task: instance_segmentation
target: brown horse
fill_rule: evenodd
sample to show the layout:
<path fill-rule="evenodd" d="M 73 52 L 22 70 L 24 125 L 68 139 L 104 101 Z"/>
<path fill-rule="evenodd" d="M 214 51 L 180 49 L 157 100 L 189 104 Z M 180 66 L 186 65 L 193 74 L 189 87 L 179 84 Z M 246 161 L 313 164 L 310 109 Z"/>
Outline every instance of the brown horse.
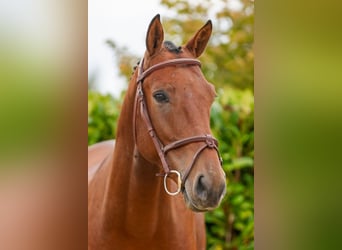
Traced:
<path fill-rule="evenodd" d="M 103 142 L 89 147 L 88 165 L 89 173 L 88 186 L 88 229 L 89 249 L 115 249 L 205 249 L 205 234 L 204 213 L 198 213 L 213 209 L 218 206 L 225 193 L 226 185 L 217 146 L 217 140 L 210 135 L 210 108 L 215 96 L 214 87 L 206 81 L 200 69 L 200 62 L 196 59 L 204 51 L 212 31 L 212 25 L 209 20 L 185 46 L 177 47 L 171 42 L 163 42 L 164 34 L 159 15 L 150 22 L 146 39 L 147 52 L 132 76 L 118 123 L 115 147 L 113 141 Z"/>

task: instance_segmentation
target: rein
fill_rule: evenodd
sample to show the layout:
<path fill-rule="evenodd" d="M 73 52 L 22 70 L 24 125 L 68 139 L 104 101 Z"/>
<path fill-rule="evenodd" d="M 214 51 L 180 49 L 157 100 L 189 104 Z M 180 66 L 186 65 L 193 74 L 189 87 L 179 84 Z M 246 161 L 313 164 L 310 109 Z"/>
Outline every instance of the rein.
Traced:
<path fill-rule="evenodd" d="M 190 137 L 175 141 L 169 144 L 164 146 L 158 137 L 154 129 L 148 112 L 143 90 L 143 82 L 146 77 L 157 70 L 165 67 L 178 65 L 195 66 L 202 66 L 199 60 L 188 58 L 180 58 L 178 59 L 173 59 L 162 62 L 152 66 L 144 71 L 143 70 L 143 60 L 139 63 L 137 81 L 137 87 L 133 115 L 133 131 L 135 146 L 136 144 L 136 119 L 138 104 L 140 107 L 140 112 L 147 128 L 149 134 L 152 139 L 153 143 L 161 161 L 164 172 L 156 175 L 164 177 L 164 190 L 170 195 L 176 195 L 184 188 L 184 184 L 192 169 L 199 155 L 207 148 L 216 150 L 219 159 L 222 166 L 222 160 L 218 148 L 218 141 L 210 135 L 202 135 Z M 191 143 L 195 143 L 196 142 L 204 142 L 205 144 L 198 149 L 194 155 L 191 163 L 186 170 L 182 177 L 178 170 L 170 170 L 169 166 L 166 159 L 166 155 L 168 151 L 178 148 Z M 166 180 L 170 174 L 177 174 L 177 183 L 178 187 L 176 192 L 170 192 L 167 187 Z"/>

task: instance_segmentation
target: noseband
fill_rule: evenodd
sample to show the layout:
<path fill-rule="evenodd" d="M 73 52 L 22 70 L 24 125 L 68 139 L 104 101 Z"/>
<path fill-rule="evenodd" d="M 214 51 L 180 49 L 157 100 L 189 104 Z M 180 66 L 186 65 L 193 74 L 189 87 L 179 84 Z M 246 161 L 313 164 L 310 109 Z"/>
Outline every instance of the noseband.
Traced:
<path fill-rule="evenodd" d="M 175 141 L 169 144 L 164 146 L 158 137 L 153 127 L 147 108 L 142 85 L 145 78 L 153 72 L 160 69 L 170 66 L 175 66 L 179 65 L 188 66 L 202 66 L 199 60 L 188 58 L 182 58 L 178 59 L 173 59 L 162 62 L 152 66 L 143 72 L 143 60 L 139 63 L 137 81 L 137 88 L 134 107 L 133 118 L 133 127 L 134 141 L 136 145 L 136 115 L 138 104 L 140 107 L 140 112 L 147 128 L 149 134 L 152 139 L 153 143 L 161 161 L 164 172 L 156 175 L 164 177 L 164 187 L 166 192 L 170 195 L 175 195 L 179 193 L 183 187 L 186 180 L 198 157 L 202 151 L 207 148 L 216 150 L 219 159 L 222 166 L 222 160 L 218 148 L 218 141 L 210 135 L 204 135 L 194 136 Z M 205 144 L 198 149 L 194 155 L 191 163 L 184 173 L 182 178 L 180 173 L 176 170 L 170 170 L 170 169 L 166 160 L 166 155 L 169 151 L 195 142 L 204 142 Z M 178 187 L 176 192 L 170 192 L 167 187 L 166 180 L 171 173 L 177 175 L 177 183 Z"/>

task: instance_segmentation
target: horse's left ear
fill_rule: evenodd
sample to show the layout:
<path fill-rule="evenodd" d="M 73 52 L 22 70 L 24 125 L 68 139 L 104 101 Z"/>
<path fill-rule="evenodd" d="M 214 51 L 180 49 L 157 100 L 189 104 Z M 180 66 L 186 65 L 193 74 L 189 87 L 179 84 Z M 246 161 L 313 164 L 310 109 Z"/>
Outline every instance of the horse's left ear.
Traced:
<path fill-rule="evenodd" d="M 201 29 L 197 31 L 197 32 L 190 40 L 186 45 L 186 47 L 195 57 L 196 58 L 200 56 L 203 52 L 208 42 L 212 32 L 212 22 L 209 20 Z"/>
<path fill-rule="evenodd" d="M 153 56 L 156 52 L 160 50 L 163 42 L 164 36 L 163 28 L 161 23 L 160 20 L 160 16 L 158 13 L 152 20 L 150 24 L 147 32 L 146 41 L 146 48 L 150 56 Z"/>

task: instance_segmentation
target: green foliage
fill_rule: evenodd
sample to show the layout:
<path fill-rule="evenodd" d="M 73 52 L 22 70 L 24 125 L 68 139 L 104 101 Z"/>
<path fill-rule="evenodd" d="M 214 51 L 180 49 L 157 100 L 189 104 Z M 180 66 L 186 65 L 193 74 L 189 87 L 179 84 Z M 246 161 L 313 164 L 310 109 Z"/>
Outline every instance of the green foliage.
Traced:
<path fill-rule="evenodd" d="M 161 0 L 161 4 L 175 13 L 172 17 L 163 17 L 163 24 L 167 32 L 165 39 L 180 44 L 185 44 L 203 24 L 204 20 L 209 19 L 208 13 L 213 12 L 215 16 L 212 36 L 209 43 L 210 43 L 205 52 L 201 57 L 203 62 L 203 70 L 208 80 L 217 86 L 222 87 L 229 84 L 231 86 L 242 89 L 254 87 L 254 54 L 253 50 L 254 32 L 254 2 L 247 0 L 240 1 L 242 7 L 237 10 L 230 7 L 228 0 L 214 1 L 206 0 L 197 2 L 181 0 Z"/>
<path fill-rule="evenodd" d="M 116 99 L 109 94 L 105 95 L 89 89 L 88 94 L 88 145 L 101 141 L 115 138 L 117 119 L 121 108 L 120 105 L 121 101 Z"/>
<path fill-rule="evenodd" d="M 223 168 L 227 176 L 227 193 L 219 208 L 206 214 L 207 236 L 208 249 L 254 249 L 254 174 L 253 170 L 254 162 L 254 101 L 252 92 L 249 90 L 240 90 L 228 87 L 224 90 L 220 89 L 218 98 L 212 107 L 211 116 L 211 126 L 213 134 L 219 139 L 220 149 L 224 161 Z"/>

